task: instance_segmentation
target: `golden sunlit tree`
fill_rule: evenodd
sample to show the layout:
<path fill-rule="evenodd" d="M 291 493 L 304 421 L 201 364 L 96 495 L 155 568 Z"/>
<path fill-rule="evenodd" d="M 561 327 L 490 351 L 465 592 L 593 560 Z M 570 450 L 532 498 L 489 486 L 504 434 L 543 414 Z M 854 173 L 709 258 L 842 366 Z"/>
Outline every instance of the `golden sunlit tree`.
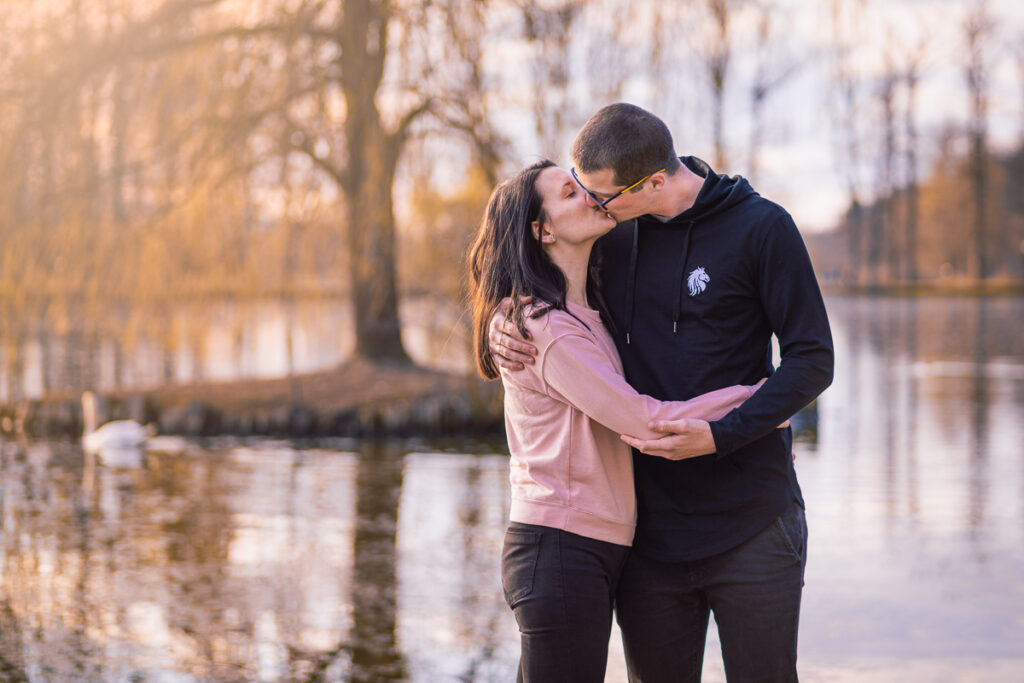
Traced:
<path fill-rule="evenodd" d="M 356 354 L 369 360 L 408 362 L 399 334 L 392 189 L 401 154 L 418 120 L 430 113 L 472 138 L 493 179 L 503 151 L 501 138 L 491 130 L 484 101 L 441 89 L 439 74 L 456 65 L 479 69 L 477 54 L 439 52 L 436 36 L 460 27 L 464 34 L 484 25 L 455 27 L 444 17 L 464 16 L 465 2 L 354 0 L 343 2 L 256 0 L 243 6 L 226 0 L 172 0 L 104 3 L 100 8 L 69 0 L 18 14 L 7 4 L 0 11 L 0 29 L 11 36 L 12 49 L 0 56 L 0 74 L 7 76 L 0 104 L 0 163 L 11 179 L 1 191 L 3 289 L 137 300 L 225 292 L 253 293 L 291 287 L 310 244 L 318 255 L 305 261 L 330 269 L 340 259 L 322 261 L 324 251 L 345 252 L 355 322 Z"/>

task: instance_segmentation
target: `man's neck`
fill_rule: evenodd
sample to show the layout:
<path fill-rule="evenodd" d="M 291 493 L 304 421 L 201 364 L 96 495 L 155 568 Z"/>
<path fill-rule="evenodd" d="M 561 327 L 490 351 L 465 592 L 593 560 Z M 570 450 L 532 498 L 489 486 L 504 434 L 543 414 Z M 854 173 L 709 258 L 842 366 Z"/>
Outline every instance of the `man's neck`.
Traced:
<path fill-rule="evenodd" d="M 669 218 L 679 215 L 693 206 L 704 183 L 704 178 L 696 174 L 683 163 L 674 175 L 666 176 L 666 182 L 656 205 L 651 207 L 650 213 L 654 215 Z"/>

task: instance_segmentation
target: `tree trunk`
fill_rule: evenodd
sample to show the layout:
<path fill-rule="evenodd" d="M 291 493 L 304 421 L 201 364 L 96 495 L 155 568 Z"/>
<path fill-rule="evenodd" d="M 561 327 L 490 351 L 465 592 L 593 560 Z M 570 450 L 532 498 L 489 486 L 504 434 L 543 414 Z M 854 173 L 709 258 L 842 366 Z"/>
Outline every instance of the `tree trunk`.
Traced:
<path fill-rule="evenodd" d="M 864 222 L 864 211 L 853 189 L 850 188 L 851 199 L 850 206 L 846 216 L 846 225 L 848 242 L 847 246 L 849 257 L 849 270 L 848 281 L 855 286 L 860 285 L 863 281 L 863 244 Z"/>
<path fill-rule="evenodd" d="M 877 289 L 881 283 L 881 267 L 883 259 L 883 243 L 890 199 L 886 197 L 879 197 L 871 206 L 870 210 L 868 231 L 867 235 L 868 239 L 865 256 L 867 264 L 868 284 L 873 291 Z"/>
<path fill-rule="evenodd" d="M 917 76 L 913 73 L 907 76 L 907 107 L 905 113 L 906 155 L 906 206 L 905 229 L 905 255 L 904 276 L 907 281 L 913 282 L 918 279 L 918 246 L 917 242 L 919 218 L 919 184 L 917 164 L 917 153 L 918 139 L 916 121 L 916 94 Z"/>
<path fill-rule="evenodd" d="M 970 177 L 972 201 L 972 235 L 971 242 L 973 249 L 972 257 L 968 264 L 969 273 L 972 278 L 983 280 L 988 276 L 989 268 L 986 255 L 987 237 L 986 232 L 986 204 L 987 182 L 985 164 L 985 141 L 983 135 L 976 133 L 971 135 L 970 170 Z"/>
<path fill-rule="evenodd" d="M 726 158 L 724 139 L 724 86 L 726 70 L 725 59 L 711 67 L 712 79 L 712 114 L 713 118 L 712 133 L 715 163 L 715 171 L 720 173 L 725 172 Z"/>
<path fill-rule="evenodd" d="M 709 0 L 708 7 L 714 27 L 714 43 L 709 47 L 706 59 L 712 92 L 712 139 L 714 150 L 714 167 L 716 171 L 723 172 L 727 163 L 724 138 L 724 104 L 725 86 L 731 53 L 729 41 L 729 26 L 731 3 L 727 0 Z"/>
<path fill-rule="evenodd" d="M 387 50 L 388 5 L 381 0 L 351 0 L 345 4 L 340 30 L 342 77 L 341 85 L 346 103 L 345 134 L 348 160 L 344 173 L 344 183 L 355 334 L 355 356 L 373 361 L 406 364 L 411 362 L 402 345 L 397 307 L 397 282 L 395 248 L 395 224 L 391 192 L 395 171 L 405 132 L 401 128 L 393 133 L 386 130 L 376 103 L 376 95 L 382 81 Z"/>
<path fill-rule="evenodd" d="M 346 205 L 351 283 L 355 316 L 356 356 L 377 362 L 412 363 L 402 345 L 397 307 L 396 232 L 391 193 L 398 153 L 393 141 L 381 131 L 379 121 L 368 122 L 361 137 L 348 136 L 351 145 L 360 147 L 364 163 L 360 165 L 361 174 L 354 178 L 351 192 L 346 193 Z"/>
<path fill-rule="evenodd" d="M 976 279 L 983 280 L 989 276 L 989 265 L 987 257 L 987 207 L 986 203 L 987 189 L 986 159 L 987 117 L 987 84 L 990 66 L 984 48 L 993 26 L 985 0 L 979 0 L 971 10 L 965 26 L 967 42 L 967 59 L 965 71 L 970 103 L 969 137 L 970 141 L 969 169 L 972 203 L 971 223 L 972 227 L 971 247 L 972 251 L 968 266 L 968 275 Z"/>
<path fill-rule="evenodd" d="M 876 205 L 878 211 L 877 222 L 873 222 L 871 254 L 871 267 L 874 273 L 873 284 L 882 284 L 898 277 L 898 246 L 895 242 L 896 232 L 894 228 L 895 189 L 894 176 L 896 149 L 895 111 L 894 103 L 896 80 L 891 64 L 887 65 L 888 73 L 884 76 L 880 98 L 882 117 L 883 144 Z"/>

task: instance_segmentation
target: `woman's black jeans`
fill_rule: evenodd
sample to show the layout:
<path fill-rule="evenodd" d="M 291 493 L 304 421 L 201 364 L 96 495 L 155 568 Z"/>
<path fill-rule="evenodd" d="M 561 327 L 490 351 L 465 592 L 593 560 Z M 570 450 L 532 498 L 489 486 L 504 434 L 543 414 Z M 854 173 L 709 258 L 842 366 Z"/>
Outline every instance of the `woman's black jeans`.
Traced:
<path fill-rule="evenodd" d="M 600 683 L 604 681 L 614 599 L 619 576 L 630 548 L 581 536 L 554 528 L 512 522 L 506 531 L 501 563 L 502 583 L 506 600 L 515 615 L 521 635 L 521 656 L 517 680 L 525 683 L 574 682 Z"/>

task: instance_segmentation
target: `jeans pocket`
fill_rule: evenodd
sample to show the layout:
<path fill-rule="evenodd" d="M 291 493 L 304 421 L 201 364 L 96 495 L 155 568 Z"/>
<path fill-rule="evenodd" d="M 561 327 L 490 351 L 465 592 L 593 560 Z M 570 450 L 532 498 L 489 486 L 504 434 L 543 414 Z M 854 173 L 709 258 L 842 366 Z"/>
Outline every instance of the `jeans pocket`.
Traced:
<path fill-rule="evenodd" d="M 509 528 L 505 533 L 501 563 L 501 580 L 505 599 L 510 608 L 514 609 L 519 601 L 528 596 L 533 590 L 535 573 L 540 549 L 540 533 L 535 531 Z"/>
<path fill-rule="evenodd" d="M 785 512 L 776 519 L 775 526 L 785 547 L 795 558 L 801 562 L 805 560 L 807 533 L 805 512 L 799 504 L 793 503 Z"/>

